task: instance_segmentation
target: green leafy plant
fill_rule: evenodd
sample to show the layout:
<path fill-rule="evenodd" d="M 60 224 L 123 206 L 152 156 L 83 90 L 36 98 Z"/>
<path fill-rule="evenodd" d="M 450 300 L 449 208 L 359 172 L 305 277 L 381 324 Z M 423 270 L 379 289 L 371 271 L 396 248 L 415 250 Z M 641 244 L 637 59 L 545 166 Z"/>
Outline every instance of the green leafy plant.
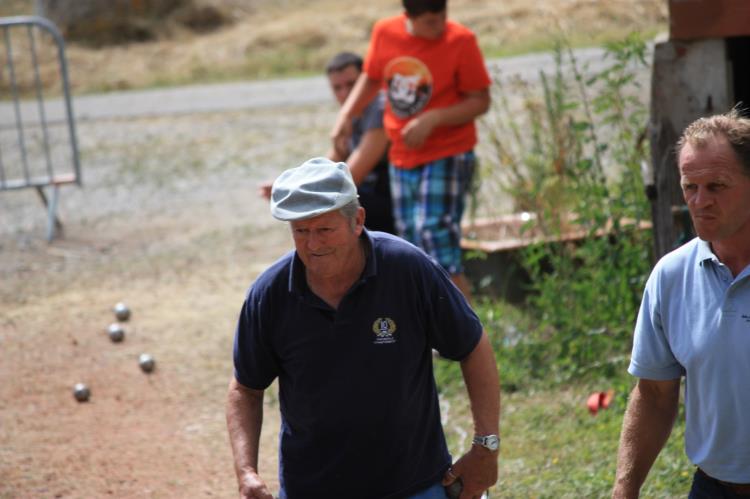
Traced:
<path fill-rule="evenodd" d="M 640 175 L 641 163 L 645 161 L 642 137 L 648 114 L 635 76 L 640 64 L 645 66 L 646 44 L 633 34 L 626 39 L 606 46 L 604 68 L 592 73 L 580 67 L 571 48 L 562 41 L 556 45 L 554 72 L 540 74 L 541 96 L 535 96 L 531 85 L 517 80 L 510 84 L 522 98 L 522 113 L 513 108 L 506 83 L 496 80 L 494 112 L 488 121 L 490 140 L 495 157 L 495 181 L 514 198 L 515 210 L 535 213 L 525 227 L 527 233 L 546 235 L 545 242 L 530 244 L 523 252 L 523 261 L 532 283 L 526 306 L 534 324 L 516 344 L 502 348 L 513 350 L 507 355 L 524 364 L 530 377 L 560 382 L 589 375 L 613 376 L 623 370 L 628 357 L 632 329 L 646 275 L 650 267 L 651 235 L 646 222 L 650 214 Z"/>

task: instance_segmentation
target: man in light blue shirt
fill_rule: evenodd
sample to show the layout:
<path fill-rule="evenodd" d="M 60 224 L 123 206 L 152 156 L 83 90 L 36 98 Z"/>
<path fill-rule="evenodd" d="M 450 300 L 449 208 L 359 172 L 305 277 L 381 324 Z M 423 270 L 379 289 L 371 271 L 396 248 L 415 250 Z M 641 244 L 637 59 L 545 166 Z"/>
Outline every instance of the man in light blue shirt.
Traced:
<path fill-rule="evenodd" d="M 750 497 L 750 121 L 733 112 L 697 120 L 686 129 L 677 146 L 678 161 L 682 190 L 698 237 L 662 258 L 655 267 L 647 283 L 637 323 L 629 372 L 640 378 L 631 395 L 623 424 L 613 498 L 636 498 L 655 459 L 668 438 L 678 411 L 680 380 L 685 376 L 686 454 L 696 466 L 690 499 Z"/>

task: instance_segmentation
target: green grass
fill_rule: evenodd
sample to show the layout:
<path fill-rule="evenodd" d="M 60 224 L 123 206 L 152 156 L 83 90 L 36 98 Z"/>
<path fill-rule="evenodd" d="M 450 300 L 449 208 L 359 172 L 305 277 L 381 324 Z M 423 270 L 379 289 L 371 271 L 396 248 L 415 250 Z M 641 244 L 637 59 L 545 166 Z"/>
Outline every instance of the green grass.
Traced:
<path fill-rule="evenodd" d="M 534 388 L 511 393 L 503 391 L 501 424 L 502 446 L 500 457 L 500 479 L 491 492 L 491 497 L 514 498 L 597 498 L 609 497 L 614 480 L 619 436 L 630 386 L 636 381 L 623 377 L 620 383 L 625 389 L 617 393 L 611 406 L 594 416 L 586 409 L 586 400 L 591 392 L 608 389 L 618 383 L 594 385 L 581 383 L 564 387 Z M 667 444 L 656 461 L 642 490 L 641 498 L 687 497 L 694 469 L 683 452 L 684 417 L 681 409 L 678 421 Z M 443 396 L 450 408 L 445 427 L 450 449 L 456 459 L 465 448 L 472 433 L 472 421 L 466 397 L 454 384 Z M 440 360 L 437 364 L 439 370 L 449 362 Z"/>
<path fill-rule="evenodd" d="M 532 320 L 524 309 L 502 302 L 479 299 L 476 307 L 493 345 L 501 376 L 502 396 L 500 480 L 491 493 L 491 497 L 514 498 L 609 498 L 615 474 L 620 431 L 629 393 L 637 380 L 626 373 L 627 362 L 623 362 L 616 376 L 609 378 L 603 376 L 558 383 L 547 377 L 532 374 L 524 359 L 514 354 L 513 347 L 526 332 Z M 651 471 L 640 496 L 647 498 L 686 497 L 694 470 L 684 452 L 684 413 L 681 405 L 677 422 L 670 438 Z M 440 359 L 435 362 L 435 375 L 441 393 L 446 435 L 451 452 L 456 459 L 465 449 L 472 434 L 472 419 L 458 363 Z M 615 396 L 611 405 L 594 416 L 587 411 L 586 402 L 590 393 L 615 389 Z"/>
<path fill-rule="evenodd" d="M 610 493 L 615 473 L 619 435 L 627 397 L 625 393 L 617 394 L 616 404 L 592 417 L 585 405 L 588 394 L 594 390 L 590 387 L 578 386 L 559 390 L 512 394 L 505 397 L 503 422 L 504 448 L 501 461 L 502 477 L 498 488 L 502 497 L 606 497 Z M 691 467 L 682 449 L 684 427 L 681 422 L 676 428 L 651 473 L 643 492 L 642 497 L 685 497 L 688 489 Z"/>

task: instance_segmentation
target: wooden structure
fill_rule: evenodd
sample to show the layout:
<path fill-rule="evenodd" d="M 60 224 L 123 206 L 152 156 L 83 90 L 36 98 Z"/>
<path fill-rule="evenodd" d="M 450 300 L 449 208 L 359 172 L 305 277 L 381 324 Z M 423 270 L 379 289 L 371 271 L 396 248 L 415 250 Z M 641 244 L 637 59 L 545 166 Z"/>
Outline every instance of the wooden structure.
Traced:
<path fill-rule="evenodd" d="M 669 0 L 670 22 L 670 40 L 656 44 L 654 54 L 651 93 L 651 113 L 649 130 L 651 146 L 652 174 L 647 191 L 651 199 L 655 257 L 659 258 L 684 241 L 693 231 L 684 211 L 674 147 L 683 129 L 697 118 L 727 111 L 739 103 L 745 108 L 750 108 L 750 67 L 747 56 L 750 52 L 750 2 L 743 0 Z"/>

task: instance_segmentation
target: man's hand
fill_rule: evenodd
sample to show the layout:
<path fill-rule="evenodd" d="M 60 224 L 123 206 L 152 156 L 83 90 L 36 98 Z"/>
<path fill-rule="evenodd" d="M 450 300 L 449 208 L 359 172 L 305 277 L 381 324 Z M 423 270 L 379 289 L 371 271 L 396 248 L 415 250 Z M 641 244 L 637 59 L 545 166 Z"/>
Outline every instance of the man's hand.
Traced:
<path fill-rule="evenodd" d="M 446 473 L 441 484 L 447 486 L 460 478 L 463 483 L 463 489 L 459 499 L 479 499 L 484 492 L 497 482 L 498 476 L 498 452 L 493 452 L 481 447 L 472 444 L 472 448 L 457 461 L 453 465 Z"/>
<path fill-rule="evenodd" d="M 265 181 L 258 186 L 258 194 L 265 199 L 270 201 L 271 196 L 273 181 Z"/>
<path fill-rule="evenodd" d="M 242 476 L 240 480 L 239 491 L 241 499 L 274 499 L 274 497 L 269 491 L 266 485 L 257 473 L 250 471 L 246 471 Z"/>
<path fill-rule="evenodd" d="M 401 131 L 402 138 L 406 146 L 412 149 L 417 149 L 421 147 L 437 125 L 438 123 L 438 114 L 433 110 L 425 112 L 409 121 Z"/>

